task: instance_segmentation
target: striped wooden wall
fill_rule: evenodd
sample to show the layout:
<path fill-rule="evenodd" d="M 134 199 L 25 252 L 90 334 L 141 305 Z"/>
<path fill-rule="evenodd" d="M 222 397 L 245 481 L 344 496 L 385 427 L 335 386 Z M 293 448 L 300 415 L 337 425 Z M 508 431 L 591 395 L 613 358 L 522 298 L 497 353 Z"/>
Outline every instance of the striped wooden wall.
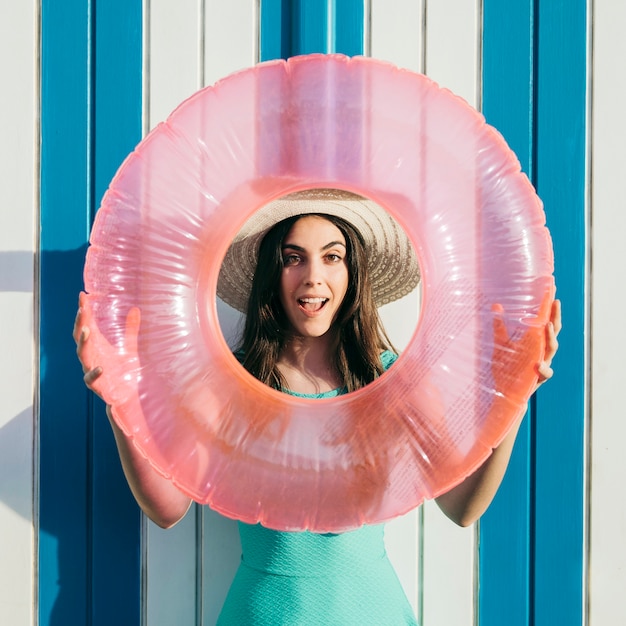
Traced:
<path fill-rule="evenodd" d="M 237 539 L 233 524 L 200 507 L 169 533 L 160 531 L 140 518 L 121 477 L 104 415 L 83 389 L 69 336 L 90 220 L 113 172 L 142 134 L 197 88 L 267 55 L 276 56 L 275 16 L 284 3 L 252 0 L 109 1 L 72 0 L 0 7 L 2 68 L 10 96 L 0 99 L 2 142 L 0 168 L 6 201 L 0 207 L 0 345 L 7 346 L 0 361 L 0 547 L 0 624 L 212 624 L 237 559 Z M 626 51 L 619 25 L 626 23 L 625 9 L 610 0 L 529 0 L 512 5 L 504 0 L 401 0 L 317 3 L 338 8 L 324 24 L 349 35 L 319 39 L 310 45 L 352 45 L 359 34 L 339 26 L 363 14 L 364 52 L 426 73 L 480 107 L 511 143 L 544 199 L 557 254 L 557 279 L 565 320 L 555 378 L 534 401 L 503 491 L 479 527 L 464 531 L 444 522 L 432 505 L 390 525 L 387 545 L 408 593 L 425 626 L 479 624 L 568 624 L 588 623 L 599 626 L 626 621 L 623 601 L 626 508 L 619 497 L 619 479 L 626 469 L 619 446 L 623 429 L 617 390 L 626 383 L 620 348 L 626 348 L 626 335 L 620 319 L 620 275 L 613 251 L 624 226 L 624 191 L 620 184 L 626 129 L 621 110 L 626 93 L 625 79 L 617 70 Z M 593 273 L 588 270 L 587 250 L 593 250 Z M 41 194 L 41 236 L 37 222 Z M 41 68 L 34 52 L 41 46 Z M 40 121 L 42 148 L 37 147 Z"/>

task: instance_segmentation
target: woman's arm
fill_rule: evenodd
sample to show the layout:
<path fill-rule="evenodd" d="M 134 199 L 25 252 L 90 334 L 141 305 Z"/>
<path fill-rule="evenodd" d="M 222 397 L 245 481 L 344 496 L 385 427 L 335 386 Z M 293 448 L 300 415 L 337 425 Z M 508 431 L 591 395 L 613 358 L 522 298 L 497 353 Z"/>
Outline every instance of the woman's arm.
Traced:
<path fill-rule="evenodd" d="M 505 438 L 480 468 L 458 485 L 436 499 L 441 510 L 453 521 L 461 526 L 468 526 L 477 520 L 487 509 L 494 497 L 501 483 L 507 468 L 522 418 L 520 418 Z M 537 367 L 538 381 L 534 391 L 554 374 L 550 364 L 558 348 L 557 336 L 561 329 L 561 308 L 560 303 L 557 299 L 552 306 L 550 322 L 546 326 L 546 346 L 544 359 Z"/>
<path fill-rule="evenodd" d="M 171 481 L 157 472 L 120 429 L 112 418 L 111 407 L 107 405 L 106 411 L 110 421 L 124 473 L 130 488 L 137 502 L 145 514 L 158 525 L 163 528 L 169 528 L 179 521 L 185 515 L 191 504 L 191 499 L 183 494 Z M 74 336 L 77 346 L 77 355 L 83 366 L 85 384 L 93 391 L 93 386 L 102 373 L 102 368 L 98 366 L 90 369 L 85 366 L 83 355 L 85 346 L 89 339 L 89 327 L 82 325 L 81 313 L 79 309 L 74 328 Z"/>

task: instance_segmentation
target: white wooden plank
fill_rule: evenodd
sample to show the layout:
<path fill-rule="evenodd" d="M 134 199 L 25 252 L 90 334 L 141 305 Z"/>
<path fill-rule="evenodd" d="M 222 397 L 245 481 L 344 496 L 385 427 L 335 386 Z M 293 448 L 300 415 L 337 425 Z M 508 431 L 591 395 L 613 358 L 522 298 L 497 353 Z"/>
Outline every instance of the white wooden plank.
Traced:
<path fill-rule="evenodd" d="M 425 10 L 426 0 L 395 0 L 391 3 L 387 0 L 371 0 L 371 13 L 370 36 L 371 42 L 370 55 L 375 58 L 391 62 L 400 67 L 423 73 L 424 69 L 425 19 Z"/>
<path fill-rule="evenodd" d="M 388 554 L 416 616 L 420 610 L 421 597 L 420 562 L 420 526 L 421 520 L 419 510 L 415 510 L 410 513 L 400 517 L 388 523 L 385 530 L 385 541 Z M 406 348 L 417 326 L 420 306 L 420 290 L 418 289 L 399 300 L 384 306 L 380 310 L 380 315 L 387 333 L 395 348 L 400 352 Z"/>
<path fill-rule="evenodd" d="M 372 0 L 371 48 L 372 56 L 390 61 L 402 67 L 426 73 L 441 85 L 450 89 L 477 107 L 480 88 L 480 1 L 440 0 L 436 2 L 393 2 L 393 8 L 379 0 Z M 423 508 L 423 527 L 420 531 L 417 515 L 413 521 L 414 526 L 388 529 L 388 541 L 407 546 L 406 550 L 393 555 L 392 560 L 406 590 L 412 588 L 414 572 L 422 572 L 423 580 L 417 579 L 418 589 L 417 609 L 423 618 L 423 626 L 456 625 L 462 626 L 473 623 L 474 607 L 474 581 L 475 533 L 472 529 L 459 529 L 442 514 L 434 503 L 426 503 Z M 390 329 L 402 327 L 402 321 L 408 325 L 407 313 L 397 309 Z M 419 565 L 419 544 L 412 550 L 414 538 L 419 532 L 423 532 L 422 570 Z"/>
<path fill-rule="evenodd" d="M 201 561 L 202 565 L 202 626 L 211 626 L 215 624 L 241 559 L 241 545 L 236 521 L 224 517 L 205 507 L 203 511 L 203 548 Z"/>
<path fill-rule="evenodd" d="M 152 127 L 167 117 L 175 107 L 205 84 L 210 84 L 236 70 L 253 65 L 256 60 L 256 3 L 250 0 L 225 2 L 201 0 L 181 0 L 175 3 L 164 0 L 149 0 L 146 7 L 145 20 L 146 90 L 145 95 L 148 127 Z M 149 523 L 144 538 L 146 566 L 144 613 L 147 624 L 154 626 L 174 624 L 214 624 L 240 557 L 239 541 L 235 523 L 222 518 L 206 508 L 195 507 L 175 528 L 164 531 Z M 233 340 L 237 321 L 232 313 L 227 313 L 224 322 L 225 334 Z"/>
<path fill-rule="evenodd" d="M 626 3 L 609 0 L 596 0 L 593 4 L 593 34 L 592 155 L 592 236 L 591 327 L 592 363 L 590 505 L 591 505 L 589 578 L 590 582 L 589 621 L 590 626 L 626 623 L 626 606 L 623 600 L 626 578 L 624 559 L 626 552 L 626 502 L 620 496 L 626 471 L 626 460 L 623 443 L 626 439 L 623 400 L 619 391 L 626 388 L 626 368 L 623 363 L 626 352 L 626 326 L 623 322 L 623 312 L 626 305 L 624 290 L 623 234 L 626 230 L 626 192 L 624 186 L 624 147 L 626 143 L 626 78 L 623 71 L 623 60 L 626 56 L 624 29 L 626 22 Z"/>
<path fill-rule="evenodd" d="M 434 502 L 424 503 L 423 540 L 423 557 L 424 565 L 422 586 L 423 610 L 422 626 L 469 626 L 473 624 L 474 606 L 475 529 L 458 527 L 445 517 Z"/>
<path fill-rule="evenodd" d="M 168 0 L 146 0 L 144 7 L 144 29 L 145 87 L 144 96 L 147 128 L 151 128 L 166 118 L 176 106 L 200 88 L 202 79 L 201 32 L 202 0 L 183 0 L 173 3 Z M 176 623 L 195 624 L 198 599 L 196 582 L 197 566 L 196 556 L 199 538 L 194 507 L 180 523 L 173 528 L 165 531 L 148 522 L 143 533 L 143 547 L 145 559 L 143 614 L 147 624 L 151 626 L 165 626 Z"/>
<path fill-rule="evenodd" d="M 198 90 L 202 85 L 202 50 L 200 17 L 202 13 L 202 0 L 146 0 L 145 15 L 145 80 L 147 87 L 146 100 L 147 122 L 149 129 L 164 120 L 178 104 Z"/>
<path fill-rule="evenodd" d="M 3 3 L 0 7 L 0 72 L 3 78 L 3 96 L 0 100 L 0 167 L 3 197 L 0 209 L 0 385 L 0 526 L 0 552 L 2 559 L 0 570 L 0 624 L 34 624 L 35 529 L 37 524 L 34 509 L 36 494 L 33 469 L 36 465 L 34 427 L 36 422 L 33 400 L 37 357 L 34 347 L 34 281 L 37 203 L 38 114 L 37 95 L 37 62 L 39 41 L 37 23 L 36 2 L 15 4 Z"/>
<path fill-rule="evenodd" d="M 459 529 L 442 514 L 435 503 L 429 502 L 424 506 L 423 603 L 423 626 L 435 626 L 453 624 L 460 626 L 472 624 L 474 613 L 474 584 L 475 532 L 471 529 Z M 428 3 L 426 11 L 426 34 L 424 72 L 442 86 L 465 98 L 472 106 L 478 106 L 478 95 L 480 91 L 480 21 L 481 15 L 480 0 L 440 0 Z"/>
<path fill-rule="evenodd" d="M 222 0 L 206 0 L 204 40 L 205 67 L 204 74 L 204 83 L 208 86 L 235 71 L 253 66 L 257 62 L 258 54 L 258 2 L 254 0 L 230 0 L 226 3 Z"/>
<path fill-rule="evenodd" d="M 425 1 L 397 0 L 391 5 L 383 0 L 371 0 L 369 31 L 370 46 L 369 53 L 374 58 L 390 62 L 400 67 L 419 72 L 424 70 L 424 19 Z M 420 557 L 421 514 L 419 509 L 386 524 L 385 540 L 387 552 L 416 616 L 421 615 L 422 589 Z M 401 352 L 407 345 L 417 326 L 420 300 L 419 290 L 404 298 L 381 308 L 380 312 L 383 323 L 394 346 Z"/>
<path fill-rule="evenodd" d="M 210 85 L 236 71 L 253 66 L 258 61 L 258 2 L 251 0 L 206 0 L 204 15 L 204 85 Z M 212 626 L 216 621 L 241 558 L 241 546 L 236 522 L 205 508 L 203 518 L 202 555 L 202 626 Z M 220 323 L 227 342 L 233 347 L 239 339 L 242 315 L 219 301 Z"/>
<path fill-rule="evenodd" d="M 397 574 L 401 584 L 416 616 L 418 616 L 421 608 L 421 575 L 419 562 L 420 546 L 420 508 L 399 517 L 387 523 L 385 530 L 385 544 L 388 556 Z"/>
<path fill-rule="evenodd" d="M 450 89 L 474 106 L 479 108 L 480 78 L 481 33 L 482 21 L 482 0 L 437 0 L 427 4 L 426 20 L 425 73 L 442 86 Z"/>
<path fill-rule="evenodd" d="M 174 624 L 195 624 L 198 601 L 196 584 L 197 566 L 196 552 L 197 544 L 196 504 L 174 528 L 163 530 L 148 520 L 144 534 L 145 548 L 147 552 L 146 564 L 147 568 L 146 588 L 147 592 L 147 601 L 144 605 L 147 626 L 170 626 Z"/>

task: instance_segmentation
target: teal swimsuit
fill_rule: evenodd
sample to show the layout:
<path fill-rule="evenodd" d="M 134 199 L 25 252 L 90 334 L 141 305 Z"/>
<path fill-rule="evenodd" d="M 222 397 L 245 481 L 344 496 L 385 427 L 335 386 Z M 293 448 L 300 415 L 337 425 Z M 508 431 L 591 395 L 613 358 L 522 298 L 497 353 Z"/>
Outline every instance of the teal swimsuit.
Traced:
<path fill-rule="evenodd" d="M 222 626 L 402 626 L 418 624 L 385 550 L 382 525 L 362 527 L 356 530 L 338 534 L 318 534 L 310 532 L 282 532 L 239 522 L 242 551 L 242 560 L 217 623 Z M 386 370 L 396 358 L 391 352 L 381 355 Z M 315 397 L 330 397 L 337 395 L 337 391 L 332 391 Z"/>

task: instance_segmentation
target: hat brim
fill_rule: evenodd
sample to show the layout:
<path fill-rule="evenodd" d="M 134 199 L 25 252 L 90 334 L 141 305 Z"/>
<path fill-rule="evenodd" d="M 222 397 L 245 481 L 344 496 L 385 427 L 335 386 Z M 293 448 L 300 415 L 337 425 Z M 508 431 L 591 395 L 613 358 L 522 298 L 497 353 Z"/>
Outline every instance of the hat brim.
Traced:
<path fill-rule="evenodd" d="M 420 279 L 419 268 L 413 246 L 401 226 L 387 211 L 374 201 L 351 192 L 335 189 L 309 189 L 284 196 L 262 207 L 247 220 L 235 237 L 225 256 L 220 272 L 217 288 L 217 295 L 230 306 L 242 312 L 246 312 L 253 279 L 257 264 L 260 243 L 270 229 L 282 220 L 299 215 L 318 213 L 339 217 L 351 224 L 361 235 L 365 243 L 373 298 L 379 307 L 406 296 L 417 287 Z"/>

